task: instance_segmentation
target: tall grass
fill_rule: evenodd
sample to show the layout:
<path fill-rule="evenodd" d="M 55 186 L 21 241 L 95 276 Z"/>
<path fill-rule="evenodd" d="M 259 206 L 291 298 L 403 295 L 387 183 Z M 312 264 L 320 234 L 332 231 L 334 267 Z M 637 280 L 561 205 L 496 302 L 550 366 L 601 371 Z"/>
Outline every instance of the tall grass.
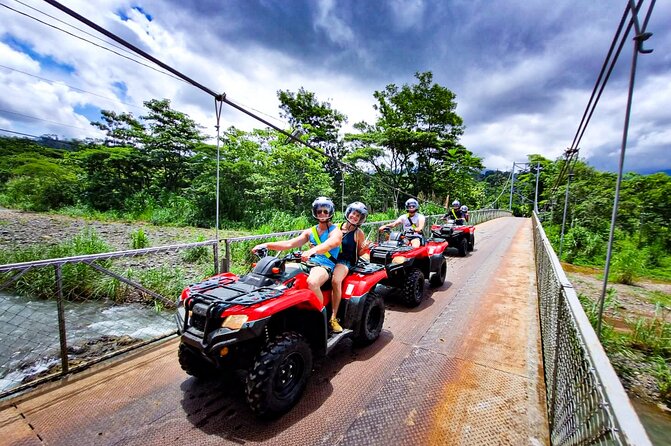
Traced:
<path fill-rule="evenodd" d="M 131 232 L 131 249 L 140 249 L 148 247 L 150 244 L 148 237 L 142 228 L 138 228 L 138 229 Z"/>
<path fill-rule="evenodd" d="M 56 245 L 38 245 L 26 247 L 19 247 L 9 250 L 0 250 L 0 264 L 16 263 L 99 253 L 112 251 L 110 247 L 92 228 L 85 228 L 80 233 L 69 240 Z M 102 274 L 89 266 L 79 263 L 62 265 L 62 273 L 63 293 L 65 298 L 74 300 L 90 298 L 96 294 L 96 284 L 101 280 Z M 43 267 L 29 271 L 12 284 L 11 290 L 20 295 L 42 298 L 51 298 L 56 296 L 55 279 L 55 273 L 53 268 Z M 111 261 L 98 261 L 100 265 L 106 267 L 110 265 Z M 4 279 L 11 277 L 9 273 L 4 275 Z"/>

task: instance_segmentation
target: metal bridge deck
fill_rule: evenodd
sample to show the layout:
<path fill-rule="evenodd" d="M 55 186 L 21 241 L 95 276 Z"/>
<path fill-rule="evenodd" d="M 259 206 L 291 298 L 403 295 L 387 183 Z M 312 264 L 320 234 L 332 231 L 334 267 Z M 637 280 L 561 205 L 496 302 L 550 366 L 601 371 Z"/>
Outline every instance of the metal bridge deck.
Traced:
<path fill-rule="evenodd" d="M 324 359 L 318 360 L 303 398 L 291 412 L 273 422 L 258 422 L 245 407 L 242 392 L 215 382 L 199 382 L 182 372 L 176 359 L 177 339 L 172 340 L 45 387 L 13 401 L 12 405 L 0 411 L 0 443 L 12 445 L 148 445 L 187 444 L 415 445 L 548 444 L 536 293 L 531 222 L 527 219 L 503 218 L 477 225 L 475 251 L 466 258 L 449 258 L 448 279 L 441 288 L 431 291 L 420 307 L 409 310 L 393 300 L 388 300 L 385 327 L 380 339 L 368 348 L 354 349 L 346 342 Z"/>

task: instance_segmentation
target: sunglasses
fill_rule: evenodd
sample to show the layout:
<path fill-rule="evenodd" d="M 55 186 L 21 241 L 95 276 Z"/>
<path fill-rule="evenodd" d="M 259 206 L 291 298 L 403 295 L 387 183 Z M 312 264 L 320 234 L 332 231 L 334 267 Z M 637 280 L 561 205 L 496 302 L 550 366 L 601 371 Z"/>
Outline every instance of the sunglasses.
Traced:
<path fill-rule="evenodd" d="M 330 214 L 328 209 L 318 209 L 316 212 L 317 215 L 322 215 L 320 214 L 326 215 Z"/>

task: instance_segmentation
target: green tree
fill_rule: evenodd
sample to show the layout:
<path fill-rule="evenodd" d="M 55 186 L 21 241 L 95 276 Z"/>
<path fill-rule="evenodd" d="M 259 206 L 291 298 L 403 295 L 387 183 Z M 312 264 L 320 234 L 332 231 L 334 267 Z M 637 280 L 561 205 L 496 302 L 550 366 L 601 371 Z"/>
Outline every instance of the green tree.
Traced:
<path fill-rule="evenodd" d="M 202 147 L 205 137 L 201 132 L 201 127 L 192 119 L 185 114 L 171 108 L 169 99 L 158 100 L 154 99 L 144 102 L 149 111 L 143 118 L 146 123 L 146 135 L 142 150 L 149 158 L 154 172 L 154 187 L 159 191 L 166 193 L 176 192 L 187 186 L 195 173 L 194 167 L 190 162 L 194 154 Z"/>
<path fill-rule="evenodd" d="M 302 86 L 296 93 L 281 90 L 277 92 L 280 102 L 281 116 L 289 120 L 292 127 L 302 129 L 307 134 L 307 142 L 322 149 L 328 157 L 325 164 L 326 171 L 333 175 L 332 186 L 337 189 L 342 180 L 343 171 L 339 161 L 347 154 L 348 150 L 339 134 L 343 125 L 347 122 L 346 116 L 340 112 L 332 108 L 330 102 L 319 102 L 314 93 L 306 91 Z"/>
<path fill-rule="evenodd" d="M 149 160 L 133 147 L 108 147 L 97 145 L 92 145 L 87 148 L 71 154 L 71 158 L 82 171 L 82 193 L 80 200 L 95 209 L 104 211 L 123 208 L 127 199 L 143 191 L 149 186 L 151 179 Z"/>
<path fill-rule="evenodd" d="M 78 194 L 78 184 L 76 172 L 70 167 L 65 165 L 61 162 L 52 160 L 46 157 L 36 156 L 31 160 L 13 169 L 9 180 L 6 184 L 2 201 L 5 206 L 34 211 L 46 211 L 74 203 Z"/>
<path fill-rule="evenodd" d="M 422 193 L 426 196 L 440 196 L 455 192 L 466 184 L 473 185 L 475 175 L 483 167 L 480 159 L 457 143 L 464 130 L 462 119 L 455 112 L 456 106 L 455 95 L 450 90 L 434 83 L 432 72 L 415 73 L 417 84 L 398 86 L 389 83 L 384 90 L 373 92 L 377 103 L 374 107 L 379 114 L 375 124 L 357 123 L 354 127 L 361 133 L 347 135 L 346 139 L 351 142 L 356 150 L 348 159 L 372 167 L 380 178 L 394 189 L 394 203 L 401 201 L 398 190 L 407 190 L 414 194 Z"/>

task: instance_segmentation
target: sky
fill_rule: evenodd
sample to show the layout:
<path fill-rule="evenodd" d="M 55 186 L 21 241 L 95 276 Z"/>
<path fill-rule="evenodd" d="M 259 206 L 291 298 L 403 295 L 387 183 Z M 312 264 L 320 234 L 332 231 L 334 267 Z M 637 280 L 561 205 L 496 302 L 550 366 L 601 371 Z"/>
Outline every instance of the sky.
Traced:
<path fill-rule="evenodd" d="M 463 118 L 465 130 L 460 142 L 482 160 L 487 169 L 511 170 L 513 162 L 526 162 L 530 153 L 556 160 L 571 146 L 628 0 L 248 0 L 163 0 L 141 1 L 111 0 L 73 0 L 60 3 L 117 35 L 199 83 L 282 128 L 290 127 L 280 116 L 277 91 L 306 89 L 348 117 L 344 130 L 352 133 L 355 122 L 376 123 L 374 92 L 383 90 L 388 84 L 413 85 L 416 72 L 432 71 L 434 82 L 456 93 L 456 113 Z M 42 0 L 0 0 L 0 135 L 56 135 L 60 138 L 102 137 L 90 122 L 100 119 L 100 109 L 144 115 L 143 101 L 168 98 L 173 109 L 182 111 L 202 125 L 206 134 L 215 136 L 216 116 L 213 97 L 133 54 Z M 671 168 L 671 1 L 655 2 L 646 30 L 654 34 L 642 45 L 654 52 L 638 56 L 624 169 L 646 174 Z M 580 142 L 580 157 L 599 170 L 617 171 L 622 144 L 633 48 L 631 40 L 627 41 Z M 246 131 L 266 126 L 224 103 L 220 123 L 222 130 L 233 125 Z M 641 24 L 652 0 L 643 0 Z"/>

